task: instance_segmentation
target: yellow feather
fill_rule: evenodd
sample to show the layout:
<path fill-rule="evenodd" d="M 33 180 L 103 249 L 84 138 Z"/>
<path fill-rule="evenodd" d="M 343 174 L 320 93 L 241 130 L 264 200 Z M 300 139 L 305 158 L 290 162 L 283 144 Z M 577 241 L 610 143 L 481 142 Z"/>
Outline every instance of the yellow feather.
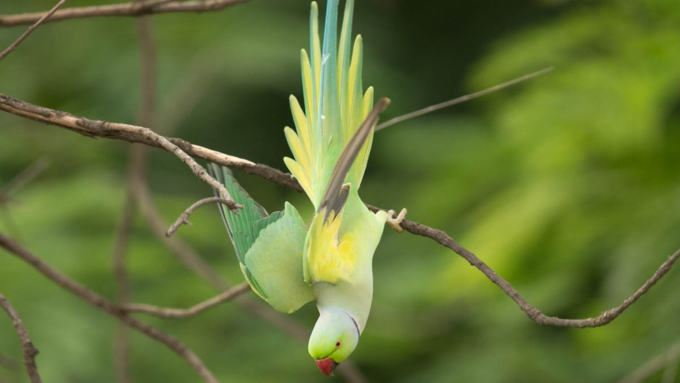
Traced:
<path fill-rule="evenodd" d="M 356 260 L 356 254 L 354 251 L 354 237 L 348 233 L 343 238 L 339 244 L 337 238 L 340 224 L 342 220 L 342 212 L 336 219 L 332 211 L 324 224 L 323 214 L 317 214 L 314 219 L 310 228 L 308 240 L 307 257 L 310 273 L 312 280 L 308 283 L 321 282 L 336 283 L 341 280 L 348 280 L 353 273 Z"/>
<path fill-rule="evenodd" d="M 362 120 L 366 118 L 370 112 L 373 107 L 374 89 L 371 85 L 366 91 L 364 95 L 363 104 L 363 115 Z"/>
<path fill-rule="evenodd" d="M 345 101 L 349 104 L 347 109 L 351 117 L 354 113 L 353 108 L 354 95 L 356 91 L 357 81 L 357 77 L 359 66 L 359 62 L 361 50 L 362 40 L 360 35 L 358 35 L 355 41 L 350 64 L 349 73 L 348 96 L 348 100 Z M 353 119 L 349 118 L 350 124 L 347 128 L 346 137 L 350 137 L 359 126 L 350 126 L 354 124 Z"/>
<path fill-rule="evenodd" d="M 318 11 L 318 6 L 316 2 L 312 2 L 312 7 L 312 54 L 314 74 L 314 85 L 313 102 L 316 103 L 319 98 L 321 79 L 321 44 L 319 34 Z M 312 126 L 317 129 L 313 122 Z M 309 115 L 313 116 L 316 114 L 311 114 Z"/>
<path fill-rule="evenodd" d="M 308 164 L 311 164 L 312 159 L 314 159 L 313 145 L 311 145 L 311 140 L 308 122 L 306 117 L 300 106 L 298 100 L 294 96 L 290 96 L 290 104 L 298 134 L 298 136 L 303 146 Z"/>
<path fill-rule="evenodd" d="M 312 189 L 311 185 L 311 181 L 300 165 L 293 159 L 288 157 L 284 157 L 284 162 L 293 175 L 298 181 L 310 199 L 313 199 Z"/>
<path fill-rule="evenodd" d="M 284 128 L 284 133 L 294 156 L 299 165 L 300 165 L 307 176 L 309 178 L 311 165 L 308 157 L 307 153 L 303 147 L 301 142 L 297 134 L 289 127 Z"/>
<path fill-rule="evenodd" d="M 312 77 L 312 71 L 309 57 L 306 51 L 303 48 L 302 52 L 302 56 L 301 60 L 302 62 L 303 84 L 305 96 L 305 108 L 308 125 L 310 128 L 313 127 L 313 123 L 312 118 L 315 114 L 315 110 L 314 91 L 315 83 Z M 313 136 L 309 135 L 309 139 L 313 142 Z"/>

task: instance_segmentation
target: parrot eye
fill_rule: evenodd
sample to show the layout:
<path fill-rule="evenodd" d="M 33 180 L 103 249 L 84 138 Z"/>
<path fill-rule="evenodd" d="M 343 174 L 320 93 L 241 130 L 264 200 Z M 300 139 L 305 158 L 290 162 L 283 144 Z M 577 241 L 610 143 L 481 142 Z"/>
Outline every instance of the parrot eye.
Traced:
<path fill-rule="evenodd" d="M 335 345 L 337 350 L 339 347 L 340 349 L 341 343 L 341 342 L 342 341 L 338 340 Z"/>

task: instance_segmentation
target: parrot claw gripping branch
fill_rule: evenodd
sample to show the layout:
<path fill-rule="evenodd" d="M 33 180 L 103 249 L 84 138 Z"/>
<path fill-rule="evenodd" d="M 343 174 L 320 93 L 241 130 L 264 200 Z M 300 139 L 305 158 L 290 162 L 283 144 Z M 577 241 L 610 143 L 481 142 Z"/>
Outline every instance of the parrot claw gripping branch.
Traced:
<path fill-rule="evenodd" d="M 323 41 L 319 37 L 318 6 L 314 1 L 311 6 L 310 52 L 301 51 L 304 109 L 293 95 L 289 98 L 296 131 L 286 126 L 284 133 L 293 155 L 283 160 L 315 207 L 315 213 L 309 224 L 305 223 L 294 206 L 286 202 L 284 210 L 270 214 L 247 194 L 227 168 L 211 164 L 208 169 L 243 209 L 238 212 L 231 211 L 227 206 L 220 205 L 220 212 L 235 250 L 242 272 L 254 291 L 278 311 L 292 313 L 309 302 L 315 302 L 319 311 L 319 317 L 309 339 L 308 351 L 322 372 L 330 377 L 335 368 L 353 352 L 367 321 L 371 305 L 373 289 L 372 259 L 386 223 L 399 232 L 407 209 L 394 218 L 394 211 L 372 213 L 360 199 L 358 191 L 366 166 L 379 114 L 391 103 L 385 97 L 373 105 L 374 90 L 370 87 L 364 92 L 362 84 L 362 40 L 360 35 L 351 44 L 351 31 L 354 0 L 346 1 L 339 42 L 337 36 L 339 0 L 329 0 L 327 5 Z"/>

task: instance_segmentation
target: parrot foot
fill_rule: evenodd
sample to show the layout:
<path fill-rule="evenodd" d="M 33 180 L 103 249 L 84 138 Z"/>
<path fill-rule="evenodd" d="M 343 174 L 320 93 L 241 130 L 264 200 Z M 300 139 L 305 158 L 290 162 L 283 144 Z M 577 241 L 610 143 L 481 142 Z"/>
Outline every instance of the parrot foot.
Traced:
<path fill-rule="evenodd" d="M 405 218 L 408 210 L 404 207 L 395 219 L 396 214 L 394 210 L 390 210 L 386 213 L 388 213 L 388 217 L 386 222 L 392 229 L 401 234 L 404 230 L 400 225 Z"/>

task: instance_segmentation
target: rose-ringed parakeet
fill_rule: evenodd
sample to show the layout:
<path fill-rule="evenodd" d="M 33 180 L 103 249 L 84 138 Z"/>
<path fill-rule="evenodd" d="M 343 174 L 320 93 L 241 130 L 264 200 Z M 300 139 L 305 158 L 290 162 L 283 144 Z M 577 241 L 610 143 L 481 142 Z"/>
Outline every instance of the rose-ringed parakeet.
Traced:
<path fill-rule="evenodd" d="M 391 212 L 371 213 L 360 199 L 358 191 L 365 170 L 378 117 L 390 101 L 382 98 L 373 109 L 373 88 L 363 92 L 361 79 L 362 63 L 362 39 L 357 35 L 352 51 L 350 38 L 354 0 L 347 0 L 339 45 L 337 40 L 338 0 L 328 0 L 323 44 L 319 38 L 318 7 L 314 2 L 311 8 L 311 49 L 309 55 L 302 49 L 302 71 L 305 112 L 294 96 L 289 97 L 297 132 L 286 126 L 284 132 L 294 158 L 284 158 L 285 163 L 315 206 L 315 214 L 307 226 L 293 205 L 286 203 L 284 210 L 270 215 L 241 188 L 229 170 L 212 164 L 209 169 L 243 208 L 236 213 L 221 205 L 220 210 L 244 275 L 254 291 L 278 311 L 292 313 L 311 300 L 316 302 L 320 315 L 309 339 L 308 351 L 324 374 L 331 375 L 335 367 L 354 351 L 368 318 L 373 292 L 372 259 L 386 222 L 398 230 L 405 210 L 395 220 Z"/>

